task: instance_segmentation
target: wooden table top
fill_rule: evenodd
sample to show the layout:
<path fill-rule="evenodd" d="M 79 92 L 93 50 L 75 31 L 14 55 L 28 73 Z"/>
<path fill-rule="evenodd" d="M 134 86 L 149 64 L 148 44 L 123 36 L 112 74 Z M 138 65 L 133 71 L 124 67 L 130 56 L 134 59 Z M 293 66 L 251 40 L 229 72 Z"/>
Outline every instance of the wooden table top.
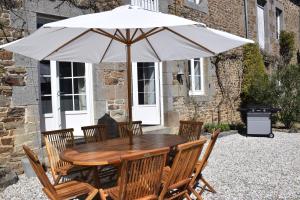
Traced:
<path fill-rule="evenodd" d="M 160 148 L 165 147 L 172 147 L 187 142 L 187 139 L 181 136 L 169 134 L 147 134 L 139 136 L 133 136 L 133 145 L 129 145 L 129 138 L 118 138 L 96 143 L 83 144 L 67 149 L 60 154 L 60 158 L 65 161 L 69 162 L 75 165 L 86 166 L 97 166 L 111 164 L 116 164 L 121 162 L 121 156 L 143 151 L 144 150 L 148 150 Z"/>

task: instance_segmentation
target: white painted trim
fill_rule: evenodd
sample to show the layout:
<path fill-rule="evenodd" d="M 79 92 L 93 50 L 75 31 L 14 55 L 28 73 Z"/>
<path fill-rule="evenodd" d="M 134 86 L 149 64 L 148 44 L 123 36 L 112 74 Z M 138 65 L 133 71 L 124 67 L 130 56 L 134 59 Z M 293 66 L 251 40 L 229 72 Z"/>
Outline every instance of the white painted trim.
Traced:
<path fill-rule="evenodd" d="M 163 126 L 164 126 L 164 109 L 163 88 L 163 79 L 162 66 L 162 62 L 160 62 L 158 66 L 159 76 L 159 87 L 160 101 L 159 105 L 160 109 L 160 125 Z"/>
<path fill-rule="evenodd" d="M 50 61 L 51 75 L 51 84 L 52 102 L 52 106 L 53 116 L 56 126 L 57 129 L 61 129 L 62 128 L 61 117 L 60 97 L 59 86 L 58 67 L 58 66 L 56 61 Z"/>
<path fill-rule="evenodd" d="M 91 63 L 87 63 L 85 64 L 86 66 L 86 87 L 88 91 L 87 92 L 87 98 L 89 98 L 89 102 L 86 102 L 91 106 L 87 106 L 89 107 L 88 111 L 90 114 L 90 123 L 92 124 L 96 123 L 94 121 L 94 97 L 93 79 L 93 65 Z"/>

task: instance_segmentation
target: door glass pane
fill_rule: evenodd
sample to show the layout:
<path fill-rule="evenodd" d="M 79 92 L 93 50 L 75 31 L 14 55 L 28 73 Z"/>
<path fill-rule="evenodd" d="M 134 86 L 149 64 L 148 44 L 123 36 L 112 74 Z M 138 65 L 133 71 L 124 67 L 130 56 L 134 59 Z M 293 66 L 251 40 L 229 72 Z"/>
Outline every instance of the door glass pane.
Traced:
<path fill-rule="evenodd" d="M 156 104 L 155 91 L 156 93 L 155 86 L 155 67 L 154 63 L 137 63 L 138 81 L 138 101 L 140 105 L 143 105 Z"/>
<path fill-rule="evenodd" d="M 74 94 L 84 94 L 86 92 L 85 83 L 85 78 L 77 78 L 75 79 L 74 80 Z"/>
<path fill-rule="evenodd" d="M 50 61 L 40 61 L 39 65 L 40 71 L 40 75 L 50 75 Z"/>
<path fill-rule="evenodd" d="M 75 95 L 74 98 L 75 110 L 87 110 L 86 99 L 86 95 Z"/>
<path fill-rule="evenodd" d="M 69 62 L 59 62 L 59 76 L 62 77 L 71 77 L 72 75 L 71 67 L 71 63 Z"/>
<path fill-rule="evenodd" d="M 73 109 L 73 101 L 72 96 L 61 96 L 61 110 L 64 111 L 72 111 Z"/>
<path fill-rule="evenodd" d="M 73 72 L 74 76 L 73 74 L 74 77 L 79 76 L 85 76 L 85 64 L 83 63 L 73 63 Z"/>
<path fill-rule="evenodd" d="M 142 105 L 156 104 L 156 97 L 155 93 L 140 93 L 138 94 L 139 100 L 139 104 Z"/>
<path fill-rule="evenodd" d="M 41 99 L 42 108 L 42 112 L 43 114 L 48 113 L 52 113 L 52 101 L 51 96 L 42 96 Z"/>
<path fill-rule="evenodd" d="M 70 94 L 74 93 L 72 91 L 72 79 L 60 79 L 60 93 L 63 94 Z"/>
<path fill-rule="evenodd" d="M 44 95 L 46 94 L 51 95 L 51 78 L 49 77 L 40 77 L 41 85 L 41 94 Z"/>

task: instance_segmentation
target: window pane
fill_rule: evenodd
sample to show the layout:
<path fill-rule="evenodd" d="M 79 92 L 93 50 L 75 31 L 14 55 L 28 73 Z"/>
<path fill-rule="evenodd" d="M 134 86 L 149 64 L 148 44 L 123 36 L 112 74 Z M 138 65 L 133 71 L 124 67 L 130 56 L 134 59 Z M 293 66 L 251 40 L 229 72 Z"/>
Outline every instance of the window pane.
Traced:
<path fill-rule="evenodd" d="M 202 89 L 201 86 L 201 76 L 195 76 L 195 90 L 201 90 Z"/>
<path fill-rule="evenodd" d="M 41 99 L 42 108 L 42 112 L 43 114 L 48 113 L 52 113 L 52 101 L 51 96 L 42 96 Z"/>
<path fill-rule="evenodd" d="M 86 95 L 75 95 L 74 98 L 75 110 L 87 110 L 86 99 Z"/>
<path fill-rule="evenodd" d="M 156 104 L 156 97 L 155 93 L 140 93 L 138 94 L 139 98 L 139 105 L 147 105 Z"/>
<path fill-rule="evenodd" d="M 85 76 L 85 64 L 83 63 L 73 63 L 73 73 L 74 75 L 72 76 Z"/>
<path fill-rule="evenodd" d="M 61 110 L 64 111 L 73 111 L 73 103 L 72 96 L 61 96 Z"/>
<path fill-rule="evenodd" d="M 62 77 L 70 77 L 72 76 L 71 69 L 71 63 L 69 62 L 59 62 L 59 76 Z"/>
<path fill-rule="evenodd" d="M 200 62 L 199 60 L 195 60 L 194 63 L 194 75 L 201 75 Z"/>
<path fill-rule="evenodd" d="M 60 79 L 60 90 L 61 94 L 72 94 L 72 79 Z"/>
<path fill-rule="evenodd" d="M 41 94 L 43 95 L 47 94 L 51 95 L 51 78 L 49 77 L 40 77 L 41 85 Z"/>
<path fill-rule="evenodd" d="M 40 61 L 39 63 L 40 71 L 40 75 L 50 75 L 50 61 Z"/>
<path fill-rule="evenodd" d="M 146 63 L 137 63 L 138 76 L 138 80 L 145 79 L 155 79 L 155 69 L 154 64 L 156 63 L 150 62 Z"/>
<path fill-rule="evenodd" d="M 83 78 L 75 78 L 74 81 L 74 94 L 85 94 L 86 90 L 85 85 L 85 79 Z"/>
<path fill-rule="evenodd" d="M 138 81 L 138 92 L 155 92 L 155 80 L 143 80 L 145 81 L 141 80 L 143 81 Z"/>

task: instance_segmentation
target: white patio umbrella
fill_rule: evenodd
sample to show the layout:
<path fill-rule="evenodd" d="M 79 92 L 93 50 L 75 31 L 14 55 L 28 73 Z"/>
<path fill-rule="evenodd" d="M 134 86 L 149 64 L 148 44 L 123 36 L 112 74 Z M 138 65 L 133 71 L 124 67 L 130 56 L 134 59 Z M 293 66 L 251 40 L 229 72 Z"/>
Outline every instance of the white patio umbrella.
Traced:
<path fill-rule="evenodd" d="M 147 10 L 134 6 L 126 5 L 114 9 L 110 11 L 79 16 L 46 24 L 29 36 L 19 40 L 0 46 L 1 48 L 39 60 L 48 60 L 78 62 L 94 63 L 109 62 L 127 62 L 128 92 L 128 100 L 129 120 L 132 121 L 131 82 L 131 62 L 158 62 L 162 61 L 190 59 L 198 57 L 208 57 L 254 41 L 221 31 L 206 27 L 204 24 L 176 16 Z"/>

